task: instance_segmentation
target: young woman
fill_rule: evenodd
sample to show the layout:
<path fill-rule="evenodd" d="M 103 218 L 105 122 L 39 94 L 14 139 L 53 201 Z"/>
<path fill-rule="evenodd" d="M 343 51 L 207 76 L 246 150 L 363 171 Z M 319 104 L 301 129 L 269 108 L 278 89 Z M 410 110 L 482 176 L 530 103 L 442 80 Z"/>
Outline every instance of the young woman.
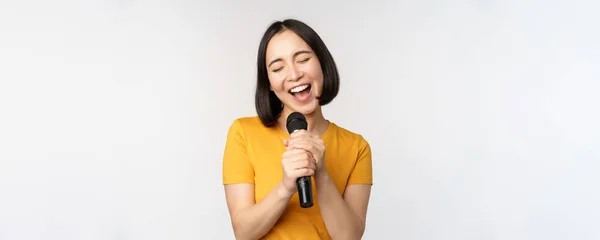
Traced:
<path fill-rule="evenodd" d="M 297 20 L 290 19 L 273 23 L 266 31 L 259 45 L 257 68 L 258 72 L 255 99 L 257 116 L 237 118 L 232 124 L 228 132 L 223 161 L 223 180 L 228 207 L 236 239 L 360 239 L 365 229 L 367 208 L 370 196 L 372 176 L 371 150 L 367 141 L 360 135 L 338 126 L 324 117 L 321 107 L 331 102 L 337 95 L 339 88 L 339 77 L 334 59 L 317 33 L 312 28 Z M 312 208 L 300 208 L 295 179 L 303 176 L 312 176 L 314 204 Z M 300 112 L 306 117 L 308 129 L 288 134 L 286 128 L 287 116 L 293 112 Z"/>

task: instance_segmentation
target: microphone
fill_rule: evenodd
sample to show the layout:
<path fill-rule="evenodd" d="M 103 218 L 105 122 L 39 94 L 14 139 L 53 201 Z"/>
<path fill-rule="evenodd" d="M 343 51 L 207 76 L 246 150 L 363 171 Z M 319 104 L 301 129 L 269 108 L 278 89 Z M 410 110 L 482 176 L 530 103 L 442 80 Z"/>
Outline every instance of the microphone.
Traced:
<path fill-rule="evenodd" d="M 312 185 L 310 176 L 305 176 L 297 179 L 296 181 L 299 198 L 301 208 L 309 208 L 313 206 Z M 306 119 L 304 115 L 298 112 L 292 112 L 288 117 L 286 122 L 286 126 L 289 134 L 290 134 L 298 130 L 307 130 L 308 125 Z"/>

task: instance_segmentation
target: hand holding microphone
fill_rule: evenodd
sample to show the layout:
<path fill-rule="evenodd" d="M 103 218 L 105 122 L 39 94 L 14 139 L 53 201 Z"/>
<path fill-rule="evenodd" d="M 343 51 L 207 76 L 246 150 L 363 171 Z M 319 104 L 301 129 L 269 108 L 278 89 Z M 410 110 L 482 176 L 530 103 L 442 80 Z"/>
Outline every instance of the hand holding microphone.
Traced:
<path fill-rule="evenodd" d="M 316 165 L 314 160 L 310 153 L 302 149 L 293 149 L 285 151 L 282 158 L 283 174 L 282 183 L 290 196 L 298 191 L 301 207 L 311 207 L 313 203 L 312 196 L 312 189 L 310 176 L 314 176 L 316 169 Z"/>
<path fill-rule="evenodd" d="M 316 171 L 317 173 L 322 170 L 324 170 L 324 160 L 325 148 L 324 141 L 317 135 L 312 134 L 306 131 L 300 131 L 292 132 L 290 139 L 284 141 L 287 150 L 296 149 L 300 149 L 308 152 L 315 162 L 316 166 Z"/>
<path fill-rule="evenodd" d="M 307 123 L 305 117 L 296 111 L 288 116 L 286 127 L 292 138 L 284 142 L 287 151 L 284 153 L 283 162 L 285 176 L 295 180 L 301 207 L 306 208 L 313 206 L 312 185 L 310 177 L 320 170 L 324 167 L 323 160 L 325 149 L 324 143 L 319 136 L 314 135 L 307 132 Z M 285 185 L 290 187 L 289 179 Z M 305 173 L 304 175 L 296 176 L 299 173 Z"/>

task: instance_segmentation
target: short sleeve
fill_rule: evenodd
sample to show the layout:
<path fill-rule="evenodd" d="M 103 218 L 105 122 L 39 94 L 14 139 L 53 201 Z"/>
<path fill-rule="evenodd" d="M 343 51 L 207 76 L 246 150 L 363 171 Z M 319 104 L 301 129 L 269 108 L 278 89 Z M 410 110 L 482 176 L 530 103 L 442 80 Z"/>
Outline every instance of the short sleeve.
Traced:
<path fill-rule="evenodd" d="M 348 185 L 353 184 L 373 184 L 372 169 L 372 158 L 371 149 L 369 143 L 361 136 L 358 143 L 358 149 L 357 160 L 354 168 L 349 177 Z"/>
<path fill-rule="evenodd" d="M 222 176 L 223 184 L 248 183 L 254 183 L 254 171 L 252 163 L 251 163 L 246 150 L 246 142 L 243 130 L 242 124 L 239 119 L 232 123 L 228 131 L 222 165 Z"/>

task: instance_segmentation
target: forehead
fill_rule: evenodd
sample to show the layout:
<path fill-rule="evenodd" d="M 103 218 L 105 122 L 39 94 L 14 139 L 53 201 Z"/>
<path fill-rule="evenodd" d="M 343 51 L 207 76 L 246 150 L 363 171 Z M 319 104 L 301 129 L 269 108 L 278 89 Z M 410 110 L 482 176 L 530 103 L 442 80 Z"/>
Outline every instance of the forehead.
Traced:
<path fill-rule="evenodd" d="M 275 58 L 294 55 L 293 54 L 300 50 L 307 50 L 312 51 L 309 45 L 300 37 L 294 32 L 289 30 L 285 30 L 280 33 L 273 36 L 269 42 L 267 46 L 266 53 L 266 57 L 267 61 Z"/>

